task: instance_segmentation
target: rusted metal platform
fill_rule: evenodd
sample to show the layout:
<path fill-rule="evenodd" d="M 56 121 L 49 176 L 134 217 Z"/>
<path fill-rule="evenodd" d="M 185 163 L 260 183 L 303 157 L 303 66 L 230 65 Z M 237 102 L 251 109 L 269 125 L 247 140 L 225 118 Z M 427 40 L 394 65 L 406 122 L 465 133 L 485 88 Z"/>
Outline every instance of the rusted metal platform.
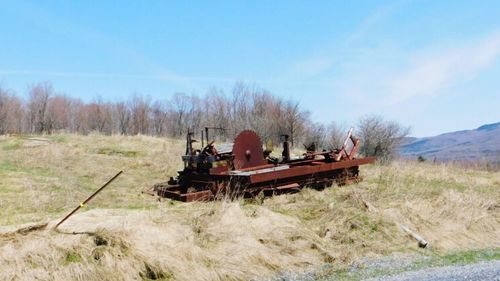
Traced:
<path fill-rule="evenodd" d="M 153 188 L 154 193 L 160 196 L 185 202 L 214 200 L 223 197 L 244 196 L 248 197 L 255 196 L 262 192 L 266 195 L 297 191 L 304 187 L 323 188 L 336 184 L 341 185 L 359 181 L 359 165 L 373 163 L 376 158 L 354 158 L 360 143 L 359 139 L 353 137 L 351 128 L 343 145 L 340 149 L 318 152 L 311 150 L 304 153 L 302 157 L 291 159 L 288 136 L 284 135 L 282 158 L 276 158 L 270 157 L 270 150 L 263 151 L 262 143 L 256 133 L 252 131 L 244 131 L 239 134 L 230 150 L 218 152 L 213 141 L 208 143 L 202 150 L 193 150 L 193 145 L 192 133 L 188 133 L 186 143 L 186 154 L 182 157 L 185 167 L 176 178 L 171 177 L 168 182 L 156 184 Z M 353 144 L 348 152 L 346 149 L 349 139 Z M 206 137 L 208 141 L 208 132 Z"/>

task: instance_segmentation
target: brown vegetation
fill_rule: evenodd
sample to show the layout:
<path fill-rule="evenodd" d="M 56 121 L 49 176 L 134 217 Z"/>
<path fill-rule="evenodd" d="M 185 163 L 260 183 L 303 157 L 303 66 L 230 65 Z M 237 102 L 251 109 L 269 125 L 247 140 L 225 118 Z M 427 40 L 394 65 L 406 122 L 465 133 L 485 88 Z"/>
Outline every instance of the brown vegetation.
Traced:
<path fill-rule="evenodd" d="M 36 221 L 49 221 L 49 228 L 37 230 L 23 225 L 0 228 L 0 280 L 142 280 L 146 279 L 179 280 L 246 280 L 273 276 L 285 271 L 299 271 L 324 265 L 346 266 L 362 257 L 386 255 L 392 253 L 427 253 L 445 253 L 456 250 L 498 248 L 500 232 L 500 172 L 465 169 L 443 164 L 407 162 L 362 167 L 363 183 L 317 191 L 306 189 L 299 193 L 267 198 L 263 202 L 242 200 L 205 203 L 158 202 L 155 198 L 139 194 L 142 188 L 174 174 L 181 164 L 179 156 L 183 151 L 182 141 L 144 136 L 105 136 L 93 134 L 87 136 L 69 135 L 51 135 L 44 138 L 14 137 L 0 137 L 0 206 L 2 210 L 1 225 L 14 225 Z M 89 206 L 62 225 L 59 232 L 50 230 L 59 218 L 120 168 L 127 172 L 91 202 Z M 430 241 L 431 250 L 420 250 L 416 242 L 398 227 L 397 223 L 404 224 Z M 366 208 L 367 202 L 379 211 L 373 213 Z"/>
<path fill-rule="evenodd" d="M 85 135 L 91 133 L 110 134 L 167 136 L 174 138 L 184 137 L 188 129 L 198 135 L 204 127 L 217 127 L 227 129 L 217 133 L 222 140 L 233 139 L 241 130 L 248 129 L 256 131 L 263 140 L 271 140 L 278 144 L 282 134 L 289 134 L 292 147 L 301 148 L 314 142 L 318 148 L 340 148 L 348 128 L 342 128 L 334 123 L 327 125 L 312 122 L 309 112 L 301 109 L 298 102 L 277 97 L 265 90 L 239 82 L 234 86 L 230 96 L 215 88 L 210 89 L 204 98 L 176 92 L 169 100 L 154 100 L 136 93 L 128 101 L 106 102 L 99 97 L 89 102 L 57 93 L 49 83 L 39 83 L 29 87 L 28 98 L 25 102 L 13 93 L 0 89 L 0 134 L 36 134 L 75 133 Z M 367 156 L 391 154 L 398 143 L 408 132 L 397 123 L 385 121 L 378 117 L 361 119 L 359 126 L 361 137 L 373 142 L 363 141 L 367 144 L 373 143 L 374 148 L 367 146 L 361 151 Z"/>

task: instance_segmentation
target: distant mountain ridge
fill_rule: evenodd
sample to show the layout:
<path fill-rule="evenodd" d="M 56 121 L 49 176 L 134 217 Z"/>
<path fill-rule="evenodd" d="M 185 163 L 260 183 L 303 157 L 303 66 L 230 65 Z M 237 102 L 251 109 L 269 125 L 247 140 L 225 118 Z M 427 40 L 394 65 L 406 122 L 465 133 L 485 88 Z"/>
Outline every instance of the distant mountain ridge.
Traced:
<path fill-rule="evenodd" d="M 421 156 L 428 160 L 447 161 L 456 161 L 471 162 L 478 161 L 485 162 L 500 163 L 500 122 L 487 124 L 481 126 L 476 129 L 470 130 L 465 130 L 447 133 L 431 137 L 417 138 L 407 138 L 400 148 L 400 152 L 404 158 L 414 158 Z"/>

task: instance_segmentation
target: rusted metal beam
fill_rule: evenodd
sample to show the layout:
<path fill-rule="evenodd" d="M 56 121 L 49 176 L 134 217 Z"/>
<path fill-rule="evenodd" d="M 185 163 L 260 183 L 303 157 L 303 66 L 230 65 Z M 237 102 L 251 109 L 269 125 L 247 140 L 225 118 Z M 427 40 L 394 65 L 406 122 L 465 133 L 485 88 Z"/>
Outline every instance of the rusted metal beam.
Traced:
<path fill-rule="evenodd" d="M 322 172 L 338 170 L 351 167 L 358 166 L 364 164 L 373 163 L 376 159 L 372 157 L 368 157 L 370 158 L 366 158 L 330 163 L 325 163 L 321 165 L 307 165 L 292 167 L 288 169 L 284 170 L 275 171 L 271 173 L 266 173 L 256 174 L 250 175 L 250 183 L 256 183 L 270 181 L 283 178 L 294 177 L 304 175 L 312 175 L 317 174 Z"/>

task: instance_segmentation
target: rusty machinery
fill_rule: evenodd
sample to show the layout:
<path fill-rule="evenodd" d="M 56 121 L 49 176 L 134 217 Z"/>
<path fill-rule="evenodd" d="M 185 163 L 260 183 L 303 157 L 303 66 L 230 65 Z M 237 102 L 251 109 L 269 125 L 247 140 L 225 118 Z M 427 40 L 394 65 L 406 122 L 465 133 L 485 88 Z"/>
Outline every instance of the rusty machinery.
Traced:
<path fill-rule="evenodd" d="M 178 172 L 178 177 L 171 177 L 168 182 L 160 183 L 153 186 L 152 192 L 162 197 L 188 202 L 212 200 L 224 196 L 254 196 L 262 192 L 266 195 L 295 191 L 307 186 L 318 188 L 323 188 L 336 183 L 340 185 L 359 180 L 359 165 L 373 163 L 376 158 L 354 158 L 361 141 L 352 135 L 353 129 L 349 130 L 343 146 L 339 149 L 317 152 L 314 144 L 306 148 L 306 152 L 300 157 L 291 157 L 287 134 L 282 136 L 283 144 L 283 149 L 281 157 L 271 157 L 272 145 L 268 144 L 265 150 L 259 136 L 253 131 L 247 130 L 240 132 L 232 144 L 227 144 L 216 147 L 214 141 L 209 141 L 209 128 L 205 128 L 205 137 L 202 131 L 202 149 L 193 149 L 193 143 L 198 141 L 193 139 L 193 132 L 188 132 L 186 140 L 186 153 L 182 158 L 184 165 L 184 169 Z M 218 131 L 223 128 L 210 128 Z M 348 145 L 350 140 L 353 145 Z"/>

